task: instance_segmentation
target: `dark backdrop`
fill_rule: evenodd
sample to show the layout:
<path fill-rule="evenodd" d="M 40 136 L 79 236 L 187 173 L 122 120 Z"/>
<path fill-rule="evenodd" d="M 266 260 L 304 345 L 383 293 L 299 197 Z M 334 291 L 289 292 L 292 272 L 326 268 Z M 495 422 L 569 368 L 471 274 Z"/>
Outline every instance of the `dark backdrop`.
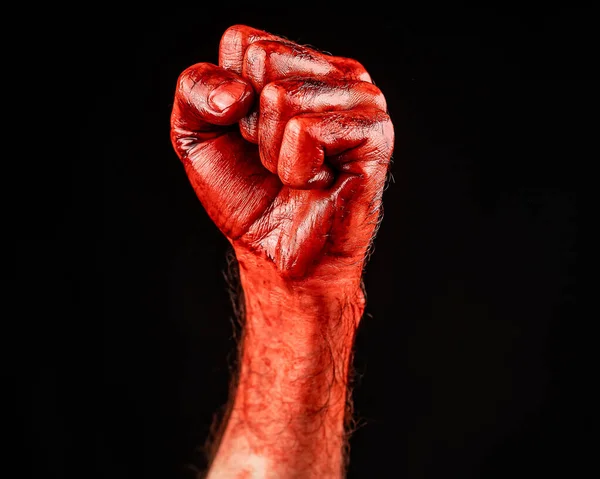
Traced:
<path fill-rule="evenodd" d="M 577 128 L 572 109 L 578 90 L 572 74 L 586 58 L 580 48 L 590 13 L 583 10 L 390 9 L 382 3 L 319 9 L 319 5 L 239 6 L 224 3 L 210 7 L 169 4 L 128 11 L 91 4 L 83 10 L 48 11 L 56 21 L 43 28 L 37 57 L 30 59 L 26 70 L 33 79 L 46 78 L 44 88 L 31 90 L 44 111 L 26 134 L 33 136 L 45 129 L 56 131 L 46 149 L 37 150 L 37 167 L 28 178 L 35 215 L 21 221 L 18 237 L 19 278 L 27 292 L 20 307 L 29 315 L 22 328 L 26 342 L 22 374 L 16 375 L 21 431 L 28 447 L 23 463 L 39 477 L 86 477 L 163 479 L 191 477 L 188 463 L 203 467 L 200 452 L 214 415 L 226 401 L 233 350 L 232 313 L 224 277 L 227 244 L 200 206 L 169 143 L 169 117 L 176 79 L 181 70 L 198 61 L 216 62 L 219 38 L 228 25 L 243 23 L 362 62 L 386 96 L 397 136 L 391 181 L 384 195 L 385 215 L 365 277 L 368 294 L 367 314 L 357 334 L 355 366 L 358 378 L 353 391 L 356 415 L 362 425 L 352 437 L 349 478 L 470 478 L 542 477 L 549 473 L 571 474 L 582 458 L 571 447 L 579 441 L 581 412 L 572 399 L 578 386 L 573 363 L 581 342 L 575 316 L 576 207 L 575 186 L 577 154 L 572 141 Z"/>

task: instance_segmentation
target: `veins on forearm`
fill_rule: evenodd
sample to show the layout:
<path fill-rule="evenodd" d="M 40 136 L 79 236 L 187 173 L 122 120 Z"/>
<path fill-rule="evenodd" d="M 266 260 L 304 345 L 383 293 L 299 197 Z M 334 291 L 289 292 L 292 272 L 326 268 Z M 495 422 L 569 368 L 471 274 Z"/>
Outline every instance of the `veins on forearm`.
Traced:
<path fill-rule="evenodd" d="M 264 431 L 266 436 L 271 437 L 278 435 L 277 427 L 287 432 L 293 431 L 305 434 L 322 425 L 323 420 L 330 418 L 335 424 L 343 417 L 348 386 L 348 371 L 350 364 L 354 332 L 354 328 L 339 325 L 332 335 L 331 323 L 311 324 L 294 324 L 294 318 L 271 318 L 274 324 L 288 323 L 287 327 L 301 329 L 301 333 L 283 331 L 276 326 L 272 329 L 263 325 L 257 328 L 254 319 L 245 322 L 241 351 L 235 410 L 238 417 L 258 435 Z"/>
<path fill-rule="evenodd" d="M 213 425 L 218 427 L 206 444 L 207 459 L 211 464 L 218 456 L 223 461 L 246 461 L 248 457 L 259 457 L 298 471 L 315 471 L 316 477 L 334 477 L 347 466 L 349 439 L 355 426 L 352 408 L 351 385 L 353 377 L 351 365 L 355 331 L 364 307 L 362 291 L 355 302 L 354 296 L 342 296 L 331 302 L 332 295 L 311 300 L 309 304 L 315 304 L 315 309 L 307 317 L 303 309 L 282 307 L 280 303 L 274 305 L 272 299 L 263 292 L 271 286 L 277 286 L 268 275 L 259 277 L 254 273 L 249 281 L 242 283 L 235 254 L 231 249 L 228 255 L 227 282 L 237 321 L 234 326 L 238 348 L 236 363 L 232 365 L 229 399 L 224 415 Z"/>

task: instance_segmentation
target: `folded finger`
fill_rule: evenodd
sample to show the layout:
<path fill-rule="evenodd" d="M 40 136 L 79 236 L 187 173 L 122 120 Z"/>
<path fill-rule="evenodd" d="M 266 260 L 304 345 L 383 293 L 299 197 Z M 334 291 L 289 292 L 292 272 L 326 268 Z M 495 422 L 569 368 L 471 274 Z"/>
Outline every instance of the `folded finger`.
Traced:
<path fill-rule="evenodd" d="M 242 74 L 252 85 L 258 94 L 269 83 L 287 78 L 298 77 L 307 77 L 356 80 L 371 82 L 371 78 L 362 65 L 354 59 L 329 55 L 301 45 L 269 40 L 257 40 L 247 47 L 244 57 Z"/>
<path fill-rule="evenodd" d="M 307 113 L 318 113 L 330 111 L 342 111 L 356 109 L 371 109 L 385 112 L 387 108 L 385 99 L 381 91 L 372 83 L 356 80 L 350 80 L 303 78 L 282 80 L 270 83 L 263 90 L 260 97 L 260 110 L 261 119 L 258 129 L 258 142 L 261 160 L 264 166 L 273 173 L 277 173 L 279 153 L 286 125 L 291 118 L 297 115 Z"/>
<path fill-rule="evenodd" d="M 301 114 L 290 119 L 285 128 L 278 164 L 278 175 L 283 184 L 295 189 L 322 189 L 332 187 L 339 176 L 357 176 L 363 185 L 379 186 L 384 181 L 393 149 L 394 135 L 392 123 L 388 115 L 383 111 L 376 109 L 354 109 L 356 110 Z"/>
<path fill-rule="evenodd" d="M 238 74 L 242 74 L 243 61 L 244 55 L 249 45 L 257 41 L 264 40 L 280 41 L 282 42 L 287 41 L 282 38 L 264 31 L 243 25 L 233 25 L 226 30 L 221 38 L 219 46 L 219 66 L 227 70 L 233 71 Z"/>

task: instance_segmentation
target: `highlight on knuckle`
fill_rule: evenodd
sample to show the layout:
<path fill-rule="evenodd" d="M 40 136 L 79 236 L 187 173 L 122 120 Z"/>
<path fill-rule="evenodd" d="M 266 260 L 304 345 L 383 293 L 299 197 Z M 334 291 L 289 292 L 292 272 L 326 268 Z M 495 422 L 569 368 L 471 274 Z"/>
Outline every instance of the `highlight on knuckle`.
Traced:
<path fill-rule="evenodd" d="M 385 112 L 387 111 L 387 102 L 384 95 L 378 87 L 370 83 L 362 81 L 356 81 L 348 85 L 348 90 L 352 93 L 353 99 L 356 103 L 368 108 L 373 108 L 380 111 Z"/>
<path fill-rule="evenodd" d="M 273 82 L 266 85 L 263 89 L 261 93 L 261 108 L 282 108 L 286 104 L 288 95 L 287 96 L 287 91 L 284 86 L 277 82 Z"/>
<path fill-rule="evenodd" d="M 373 83 L 370 75 L 367 71 L 363 64 L 356 60 L 352 58 L 347 59 L 349 65 L 352 69 L 357 75 L 359 80 L 364 81 L 368 83 Z"/>
<path fill-rule="evenodd" d="M 378 87 L 371 83 L 363 82 L 364 87 L 365 87 L 371 96 L 374 104 L 382 111 L 387 111 L 387 102 L 385 97 L 382 91 Z"/>
<path fill-rule="evenodd" d="M 247 48 L 244 55 L 245 55 L 246 63 L 251 69 L 256 70 L 264 71 L 265 69 L 271 53 L 270 45 L 272 42 L 260 40 L 250 44 Z"/>
<path fill-rule="evenodd" d="M 387 139 L 388 138 L 393 139 L 394 135 L 394 128 L 393 123 L 389 115 L 385 114 L 381 120 L 382 128 Z"/>
<path fill-rule="evenodd" d="M 383 114 L 379 119 L 378 123 L 381 140 L 381 146 L 382 152 L 389 156 L 392 153 L 394 145 L 395 135 L 393 122 L 388 114 Z"/>
<path fill-rule="evenodd" d="M 302 119 L 298 117 L 293 117 L 286 123 L 284 134 L 286 139 L 287 139 L 292 143 L 297 142 L 303 132 L 305 125 Z"/>

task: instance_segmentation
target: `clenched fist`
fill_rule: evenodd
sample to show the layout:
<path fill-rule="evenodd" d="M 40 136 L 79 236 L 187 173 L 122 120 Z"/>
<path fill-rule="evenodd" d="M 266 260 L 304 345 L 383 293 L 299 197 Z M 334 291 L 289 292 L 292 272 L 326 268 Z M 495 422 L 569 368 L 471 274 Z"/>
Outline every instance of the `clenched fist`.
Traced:
<path fill-rule="evenodd" d="M 210 217 L 231 242 L 239 258 L 251 258 L 257 266 L 263 261 L 272 262 L 282 276 L 292 281 L 313 277 L 359 276 L 379 218 L 381 198 L 394 140 L 393 126 L 387 113 L 385 98 L 360 63 L 351 59 L 328 55 L 247 26 L 233 26 L 223 34 L 219 49 L 219 65 L 199 62 L 185 70 L 178 79 L 171 119 L 171 137 L 174 148 L 184 165 L 193 188 Z"/>
<path fill-rule="evenodd" d="M 346 438 L 344 422 L 348 409 L 348 375 L 354 336 L 366 304 L 361 284 L 364 261 L 380 217 L 382 194 L 395 138 L 384 97 L 361 65 L 352 59 L 331 56 L 247 26 L 231 26 L 221 38 L 218 64 L 198 63 L 185 70 L 178 78 L 171 118 L 171 140 L 197 195 L 213 221 L 231 242 L 238 262 L 243 293 L 244 326 L 235 391 L 210 458 L 209 478 L 338 478 L 344 475 Z"/>

